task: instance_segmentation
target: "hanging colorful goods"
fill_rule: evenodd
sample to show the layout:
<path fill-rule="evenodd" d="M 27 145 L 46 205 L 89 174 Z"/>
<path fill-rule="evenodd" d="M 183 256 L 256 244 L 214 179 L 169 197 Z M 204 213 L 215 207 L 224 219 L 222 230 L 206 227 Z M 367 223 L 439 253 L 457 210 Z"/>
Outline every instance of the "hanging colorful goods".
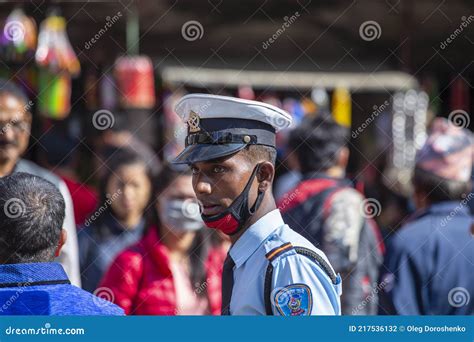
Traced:
<path fill-rule="evenodd" d="M 41 114 L 49 118 L 60 119 L 66 118 L 70 111 L 71 81 L 71 76 L 75 76 L 79 74 L 80 70 L 80 64 L 69 42 L 66 31 L 66 20 L 62 17 L 51 15 L 42 22 L 38 39 L 38 48 L 36 52 L 36 61 L 40 68 L 39 72 L 38 103 L 38 107 Z"/>
<path fill-rule="evenodd" d="M 36 52 L 36 61 L 39 66 L 46 68 L 50 71 L 56 73 L 65 72 L 73 76 L 79 75 L 80 69 L 80 65 L 76 55 L 71 46 L 66 33 L 66 23 L 65 18 L 53 15 L 47 18 L 42 22 L 38 39 L 38 48 Z"/>
<path fill-rule="evenodd" d="M 4 26 L 3 27 L 0 43 L 0 55 L 2 59 L 8 62 L 15 63 L 23 62 L 30 58 L 34 55 L 36 47 L 37 28 L 34 20 L 26 15 L 21 9 L 15 9 L 7 18 Z"/>
<path fill-rule="evenodd" d="M 138 56 L 128 57 L 129 56 L 117 58 L 115 65 L 115 75 L 117 86 L 119 90 L 120 99 L 120 103 L 123 108 L 138 109 L 151 109 L 155 104 L 154 74 L 154 70 L 152 62 L 150 58 L 145 56 Z"/>
<path fill-rule="evenodd" d="M 42 68 L 39 72 L 39 91 L 37 97 L 39 112 L 48 118 L 57 119 L 64 119 L 69 114 L 70 110 L 71 82 L 71 77 L 66 72 L 61 72 L 58 74 L 54 73 Z"/>

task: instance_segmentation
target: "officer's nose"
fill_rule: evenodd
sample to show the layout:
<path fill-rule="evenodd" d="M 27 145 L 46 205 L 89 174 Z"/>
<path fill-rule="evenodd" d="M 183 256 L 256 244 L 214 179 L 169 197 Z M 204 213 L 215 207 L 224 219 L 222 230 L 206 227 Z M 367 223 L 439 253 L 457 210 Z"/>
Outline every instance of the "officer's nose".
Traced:
<path fill-rule="evenodd" d="M 196 194 L 211 194 L 212 190 L 211 185 L 210 183 L 204 180 L 198 180 L 195 184 L 195 190 Z"/>

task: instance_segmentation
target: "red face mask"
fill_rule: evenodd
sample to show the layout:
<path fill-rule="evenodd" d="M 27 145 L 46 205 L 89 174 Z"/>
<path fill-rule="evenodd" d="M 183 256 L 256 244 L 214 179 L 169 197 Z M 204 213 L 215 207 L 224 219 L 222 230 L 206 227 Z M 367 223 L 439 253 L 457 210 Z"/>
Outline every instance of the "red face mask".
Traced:
<path fill-rule="evenodd" d="M 259 169 L 259 165 L 257 165 L 253 171 L 247 184 L 241 193 L 224 212 L 214 215 L 201 215 L 204 222 L 209 228 L 217 229 L 228 235 L 233 235 L 240 231 L 245 224 L 256 211 L 260 205 L 263 198 L 264 192 L 259 190 L 255 203 L 250 209 L 248 203 L 248 195 L 253 181 Z"/>

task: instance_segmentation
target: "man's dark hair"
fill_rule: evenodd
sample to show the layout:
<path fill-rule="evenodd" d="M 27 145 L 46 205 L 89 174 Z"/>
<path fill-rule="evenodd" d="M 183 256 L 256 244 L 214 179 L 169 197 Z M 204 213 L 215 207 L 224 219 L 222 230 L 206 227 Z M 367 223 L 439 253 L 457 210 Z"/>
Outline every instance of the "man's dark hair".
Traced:
<path fill-rule="evenodd" d="M 455 201 L 462 200 L 464 196 L 470 193 L 471 189 L 471 184 L 469 181 L 465 182 L 461 181 L 448 180 L 423 170 L 419 168 L 415 168 L 413 182 L 416 191 L 426 194 L 427 199 L 430 204 L 446 201 Z"/>
<path fill-rule="evenodd" d="M 65 215 L 65 202 L 58 188 L 48 181 L 40 177 L 26 173 L 18 172 L 0 179 L 0 263 L 6 263 L 10 264 L 17 263 L 44 262 L 52 261 L 58 244 Z"/>
<path fill-rule="evenodd" d="M 14 96 L 20 100 L 26 105 L 30 102 L 27 96 L 23 90 L 13 82 L 3 78 L 0 78 L 0 94 L 4 94 L 6 93 L 10 94 Z"/>
<path fill-rule="evenodd" d="M 338 152 L 347 144 L 348 133 L 348 129 L 338 124 L 329 117 L 317 117 L 303 122 L 296 128 L 290 132 L 288 143 L 289 148 L 297 155 L 302 173 L 317 172 L 323 172 L 336 164 Z"/>

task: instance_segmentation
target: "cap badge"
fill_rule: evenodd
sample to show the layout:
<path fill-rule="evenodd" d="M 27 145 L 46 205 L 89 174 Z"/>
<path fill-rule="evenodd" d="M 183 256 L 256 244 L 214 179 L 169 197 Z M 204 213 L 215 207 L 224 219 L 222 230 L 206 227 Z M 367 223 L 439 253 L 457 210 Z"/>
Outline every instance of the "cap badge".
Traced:
<path fill-rule="evenodd" d="M 191 133 L 195 133 L 200 131 L 201 130 L 199 124 L 200 126 L 200 119 L 199 115 L 195 112 L 194 111 L 190 111 L 190 115 L 187 121 L 188 126 L 189 128 L 189 132 Z"/>

